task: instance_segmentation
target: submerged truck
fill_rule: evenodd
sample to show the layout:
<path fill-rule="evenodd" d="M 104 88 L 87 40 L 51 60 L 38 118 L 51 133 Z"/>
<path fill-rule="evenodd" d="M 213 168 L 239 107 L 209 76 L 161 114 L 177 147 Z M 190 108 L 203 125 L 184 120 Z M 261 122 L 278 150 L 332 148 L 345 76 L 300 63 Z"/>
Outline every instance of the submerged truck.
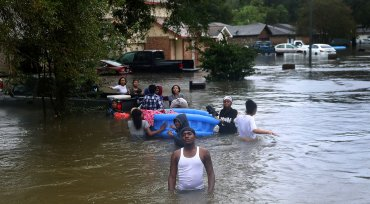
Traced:
<path fill-rule="evenodd" d="M 122 64 L 127 66 L 134 72 L 148 71 L 151 72 L 160 72 L 164 71 L 168 72 L 191 71 L 196 71 L 200 68 L 194 68 L 194 60 L 165 60 L 164 51 L 160 50 L 145 50 L 143 51 L 135 51 L 126 53 L 121 56 L 117 61 Z"/>

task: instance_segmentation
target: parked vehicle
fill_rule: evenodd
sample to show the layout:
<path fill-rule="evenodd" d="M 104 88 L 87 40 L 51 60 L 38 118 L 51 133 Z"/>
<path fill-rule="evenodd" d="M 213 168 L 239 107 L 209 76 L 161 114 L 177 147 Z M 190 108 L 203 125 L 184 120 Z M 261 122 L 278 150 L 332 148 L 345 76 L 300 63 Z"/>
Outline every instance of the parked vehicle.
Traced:
<path fill-rule="evenodd" d="M 312 54 L 316 55 L 323 54 L 334 55 L 336 54 L 336 50 L 331 46 L 327 44 L 313 44 L 312 47 Z"/>
<path fill-rule="evenodd" d="M 368 38 L 364 38 L 364 39 L 359 40 L 359 44 L 370 44 L 370 38 L 366 39 Z"/>
<path fill-rule="evenodd" d="M 158 72 L 159 71 L 195 71 L 199 69 L 194 68 L 194 60 L 165 60 L 164 52 L 161 50 L 145 50 L 143 51 L 135 51 L 126 53 L 121 56 L 117 61 L 122 64 L 129 67 L 133 72 L 146 71 Z"/>
<path fill-rule="evenodd" d="M 263 54 L 268 53 L 266 54 L 274 53 L 275 51 L 274 47 L 272 45 L 271 41 L 256 41 L 252 46 L 252 48 L 256 50 L 258 54 L 259 53 Z"/>
<path fill-rule="evenodd" d="M 304 43 L 302 40 L 294 40 L 293 42 L 294 43 L 292 44 L 298 48 L 307 48 L 310 46 L 305 44 Z"/>
<path fill-rule="evenodd" d="M 330 45 L 334 47 L 335 46 L 344 46 L 349 47 L 351 45 L 351 41 L 347 39 L 339 38 L 334 38 L 330 43 Z"/>
<path fill-rule="evenodd" d="M 112 74 L 121 75 L 131 73 L 131 71 L 129 67 L 115 61 L 109 60 L 100 60 L 100 65 L 97 69 L 97 73 L 100 74 Z"/>
<path fill-rule="evenodd" d="M 281 55 L 285 53 L 296 53 L 298 52 L 298 48 L 292 44 L 288 43 L 281 43 L 283 44 L 279 44 L 275 46 L 275 51 L 277 55 Z"/>

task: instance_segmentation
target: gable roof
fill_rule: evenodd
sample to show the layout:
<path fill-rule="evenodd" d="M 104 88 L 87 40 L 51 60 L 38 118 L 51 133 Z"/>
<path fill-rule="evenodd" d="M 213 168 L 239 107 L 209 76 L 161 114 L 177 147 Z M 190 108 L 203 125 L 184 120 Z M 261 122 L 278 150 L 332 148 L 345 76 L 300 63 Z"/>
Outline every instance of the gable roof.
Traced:
<path fill-rule="evenodd" d="M 254 24 L 245 25 L 235 26 L 226 26 L 225 28 L 231 36 L 231 37 L 242 36 L 257 36 L 265 29 L 266 25 L 267 24 L 260 23 L 256 23 Z"/>
<path fill-rule="evenodd" d="M 278 24 L 274 24 L 273 26 L 288 30 L 293 31 L 295 32 L 296 30 L 295 26 L 291 25 L 292 24 L 276 23 Z"/>
<path fill-rule="evenodd" d="M 172 27 L 168 28 L 168 32 L 169 32 L 182 38 L 186 38 L 190 37 L 190 35 L 188 31 L 188 27 L 183 24 L 182 23 L 181 28 L 180 26 L 178 31 L 175 27 Z M 165 19 L 163 18 L 156 18 L 156 19 L 155 23 L 161 27 L 161 28 L 165 27 L 163 26 Z"/>
<path fill-rule="evenodd" d="M 229 25 L 226 24 L 217 22 L 213 22 L 213 23 L 208 24 L 208 28 L 207 35 L 213 38 L 219 37 L 218 36 L 221 32 L 224 27 Z"/>
<path fill-rule="evenodd" d="M 288 24 L 277 24 L 273 25 L 267 25 L 273 36 L 274 35 L 295 35 L 295 28 L 292 26 Z"/>

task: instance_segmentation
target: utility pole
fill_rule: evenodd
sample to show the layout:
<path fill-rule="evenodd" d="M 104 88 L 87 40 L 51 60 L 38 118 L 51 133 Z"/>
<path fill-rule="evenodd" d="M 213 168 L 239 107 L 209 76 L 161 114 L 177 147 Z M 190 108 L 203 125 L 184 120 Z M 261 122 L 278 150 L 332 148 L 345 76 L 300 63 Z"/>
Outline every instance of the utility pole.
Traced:
<path fill-rule="evenodd" d="M 313 36 L 313 0 L 310 0 L 310 4 L 309 23 L 310 24 L 309 27 L 309 67 L 312 68 L 312 52 Z"/>

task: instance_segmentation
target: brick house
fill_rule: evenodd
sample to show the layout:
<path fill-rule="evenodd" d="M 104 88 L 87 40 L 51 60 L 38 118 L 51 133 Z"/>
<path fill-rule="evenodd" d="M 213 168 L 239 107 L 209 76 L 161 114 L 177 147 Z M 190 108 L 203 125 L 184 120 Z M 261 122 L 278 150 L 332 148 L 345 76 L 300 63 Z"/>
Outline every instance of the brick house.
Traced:
<path fill-rule="evenodd" d="M 275 44 L 291 42 L 295 40 L 302 40 L 306 43 L 308 43 L 308 37 L 297 36 L 295 31 L 295 27 L 291 25 L 287 24 L 281 24 L 269 25 L 261 23 L 254 23 L 254 24 L 234 26 L 228 25 L 224 26 L 224 28 L 219 32 L 224 34 L 227 38 L 229 42 L 236 43 L 242 45 L 251 45 L 255 43 L 253 42 L 260 41 L 271 41 L 275 46 Z"/>
<path fill-rule="evenodd" d="M 171 28 L 165 32 L 163 25 L 165 19 L 168 15 L 167 11 L 164 9 L 160 0 L 149 0 L 145 2 L 152 7 L 152 15 L 155 16 L 156 20 L 151 27 L 143 37 L 135 37 L 129 40 L 123 52 L 138 50 L 163 50 L 165 54 L 165 58 L 169 60 L 190 60 L 190 59 L 194 60 L 195 66 L 199 66 L 199 53 L 195 50 L 189 49 L 196 43 L 196 39 L 190 36 L 188 32 L 187 28 L 184 24 L 177 32 L 176 30 Z"/>

